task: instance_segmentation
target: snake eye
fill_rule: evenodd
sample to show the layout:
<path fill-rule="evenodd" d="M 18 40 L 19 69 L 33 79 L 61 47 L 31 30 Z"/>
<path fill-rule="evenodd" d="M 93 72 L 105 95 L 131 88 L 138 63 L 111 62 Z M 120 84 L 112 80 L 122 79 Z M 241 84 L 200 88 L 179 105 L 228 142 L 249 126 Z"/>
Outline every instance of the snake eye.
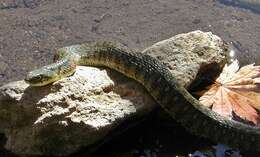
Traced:
<path fill-rule="evenodd" d="M 36 77 L 35 75 L 35 79 L 39 80 L 40 79 L 43 77 L 41 75 L 37 75 Z"/>

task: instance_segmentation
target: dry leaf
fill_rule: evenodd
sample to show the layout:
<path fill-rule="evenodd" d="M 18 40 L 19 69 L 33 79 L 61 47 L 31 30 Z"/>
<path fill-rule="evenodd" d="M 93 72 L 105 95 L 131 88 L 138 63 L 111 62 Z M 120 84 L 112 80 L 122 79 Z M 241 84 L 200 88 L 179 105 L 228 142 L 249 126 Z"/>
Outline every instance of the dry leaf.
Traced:
<path fill-rule="evenodd" d="M 229 65 L 225 65 L 224 69 L 220 75 L 216 80 L 215 84 L 208 87 L 208 91 L 203 94 L 199 99 L 202 104 L 210 108 L 214 111 L 226 117 L 234 118 L 234 114 L 243 120 L 251 122 L 256 125 L 259 123 L 259 117 L 258 113 L 255 109 L 260 109 L 260 66 L 254 66 L 253 64 L 247 65 L 239 69 L 239 65 L 237 59 Z"/>

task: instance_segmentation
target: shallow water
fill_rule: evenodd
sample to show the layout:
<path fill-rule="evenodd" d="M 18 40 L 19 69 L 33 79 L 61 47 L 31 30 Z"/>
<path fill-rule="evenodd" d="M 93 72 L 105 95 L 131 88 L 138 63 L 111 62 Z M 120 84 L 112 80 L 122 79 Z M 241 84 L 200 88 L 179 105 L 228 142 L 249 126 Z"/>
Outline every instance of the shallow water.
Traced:
<path fill-rule="evenodd" d="M 260 22 L 259 5 L 249 0 L 147 0 L 127 0 L 121 1 L 113 0 L 109 1 L 103 0 L 80 0 L 76 1 L 66 0 L 0 0 L 0 85 L 11 81 L 23 79 L 26 73 L 35 68 L 50 63 L 55 49 L 67 45 L 100 39 L 115 39 L 120 41 L 129 47 L 141 50 L 154 43 L 180 33 L 187 32 L 199 29 L 203 31 L 210 31 L 218 35 L 231 45 L 235 52 L 234 57 L 239 59 L 241 65 L 252 63 L 260 64 Z M 132 129 L 103 146 L 94 156 L 97 157 L 160 157 L 187 156 L 194 153 L 200 154 L 216 144 L 189 134 L 181 127 L 173 121 L 169 119 L 161 119 L 154 115 L 155 118 L 149 120 Z M 250 152 L 234 152 L 234 155 L 246 157 L 259 157 L 260 153 Z M 1 148 L 0 156 L 9 157 L 16 157 Z M 85 157 L 84 150 L 71 156 L 72 157 Z M 232 151 L 228 150 L 226 156 L 232 156 Z M 218 144 L 218 148 L 222 151 L 223 146 Z"/>
<path fill-rule="evenodd" d="M 250 10 L 255 13 L 260 14 L 260 1 L 258 0 L 219 0 L 219 2 L 223 3 L 223 4 L 237 7 L 246 9 Z"/>

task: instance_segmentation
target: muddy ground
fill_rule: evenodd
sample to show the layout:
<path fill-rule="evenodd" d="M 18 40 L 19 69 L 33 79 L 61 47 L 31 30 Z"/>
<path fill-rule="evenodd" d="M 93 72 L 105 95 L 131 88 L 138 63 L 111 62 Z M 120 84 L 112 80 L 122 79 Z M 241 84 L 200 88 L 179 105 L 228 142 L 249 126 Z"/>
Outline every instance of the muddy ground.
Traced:
<path fill-rule="evenodd" d="M 26 73 L 31 70 L 49 63 L 52 61 L 53 54 L 56 49 L 68 45 L 99 40 L 117 40 L 130 47 L 139 50 L 151 45 L 156 42 L 173 36 L 180 33 L 187 32 L 195 30 L 210 31 L 218 35 L 226 41 L 231 42 L 237 51 L 238 56 L 243 64 L 255 62 L 260 64 L 260 54 L 259 50 L 260 44 L 260 18 L 259 14 L 248 9 L 225 5 L 215 0 L 0 0 L 0 85 L 4 84 L 11 81 L 23 79 Z"/>

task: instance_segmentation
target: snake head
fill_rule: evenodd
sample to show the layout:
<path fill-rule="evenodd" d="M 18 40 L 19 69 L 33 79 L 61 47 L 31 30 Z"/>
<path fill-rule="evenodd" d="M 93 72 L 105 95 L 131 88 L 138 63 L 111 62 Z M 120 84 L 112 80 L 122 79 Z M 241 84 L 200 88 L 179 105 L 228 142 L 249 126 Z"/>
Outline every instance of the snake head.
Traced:
<path fill-rule="evenodd" d="M 54 82 L 59 79 L 58 75 L 53 71 L 49 70 L 45 68 L 40 68 L 42 69 L 39 69 L 29 72 L 24 80 L 24 81 L 32 86 L 43 86 L 51 83 Z"/>

